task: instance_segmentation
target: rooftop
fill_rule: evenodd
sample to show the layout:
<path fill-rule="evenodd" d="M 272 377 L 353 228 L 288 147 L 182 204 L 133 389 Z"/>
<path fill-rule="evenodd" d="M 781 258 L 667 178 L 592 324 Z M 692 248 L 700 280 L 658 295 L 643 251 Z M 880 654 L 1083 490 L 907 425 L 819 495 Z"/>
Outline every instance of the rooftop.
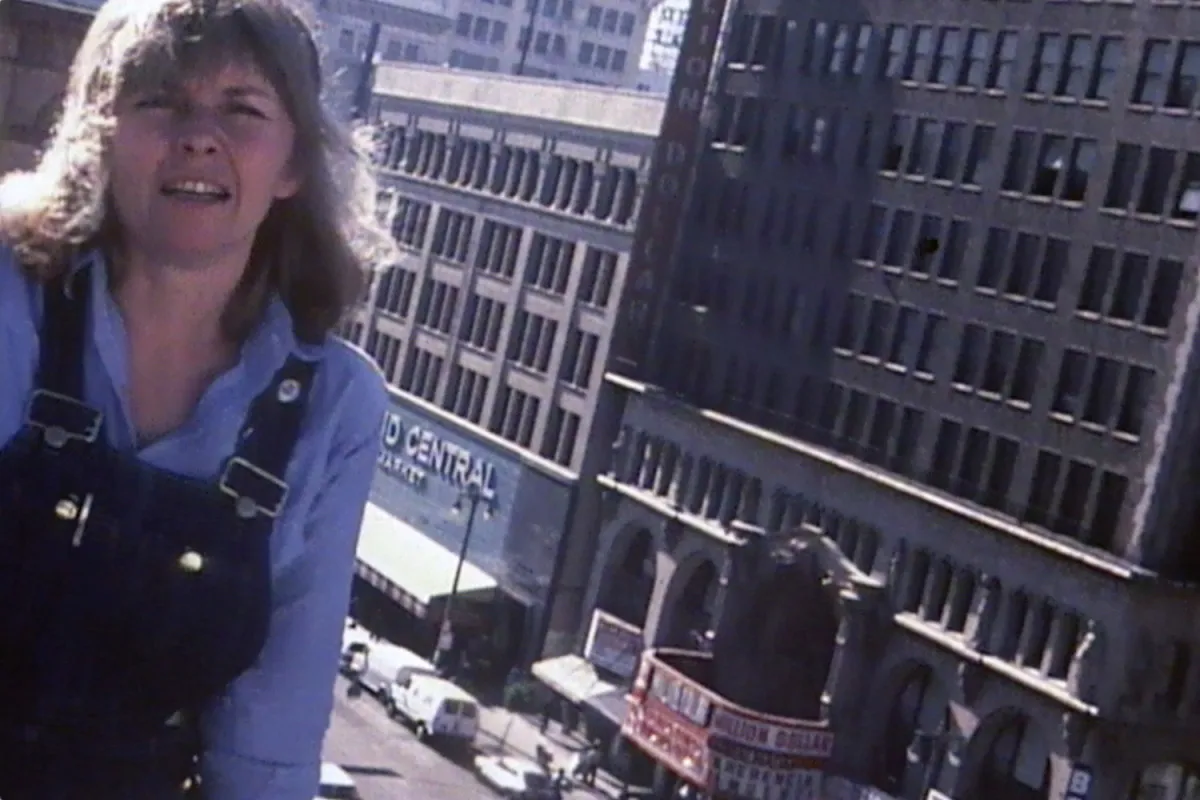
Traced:
<path fill-rule="evenodd" d="M 374 91 L 377 96 L 398 98 L 437 105 L 462 107 L 509 116 L 541 119 L 568 125 L 654 138 L 658 136 L 665 103 L 664 97 L 627 90 L 482 72 L 466 71 L 424 65 L 384 63 L 377 68 Z"/>

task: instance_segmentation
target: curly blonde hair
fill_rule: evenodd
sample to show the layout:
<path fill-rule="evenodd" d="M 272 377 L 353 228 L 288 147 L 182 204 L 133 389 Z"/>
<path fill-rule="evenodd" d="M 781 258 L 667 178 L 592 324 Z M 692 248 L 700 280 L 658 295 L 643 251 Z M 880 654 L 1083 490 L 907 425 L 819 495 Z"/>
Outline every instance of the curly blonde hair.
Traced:
<path fill-rule="evenodd" d="M 371 164 L 349 130 L 333 118 L 322 101 L 320 59 L 312 25 L 286 0 L 108 0 L 97 13 L 72 64 L 59 120 L 37 165 L 30 171 L 13 173 L 0 180 L 0 241 L 10 246 L 31 278 L 42 282 L 59 276 L 79 252 L 97 247 L 112 248 L 121 234 L 111 207 L 107 158 L 117 100 L 127 92 L 172 83 L 234 61 L 251 61 L 271 83 L 283 101 L 297 132 L 293 157 L 303 180 L 296 195 L 276 202 L 259 228 L 247 272 L 230 302 L 223 321 L 227 334 L 240 341 L 258 320 L 267 297 L 276 291 L 291 312 L 299 336 L 318 341 L 335 328 L 361 295 L 369 268 L 396 260 L 395 244 L 374 211 L 377 189 Z"/>

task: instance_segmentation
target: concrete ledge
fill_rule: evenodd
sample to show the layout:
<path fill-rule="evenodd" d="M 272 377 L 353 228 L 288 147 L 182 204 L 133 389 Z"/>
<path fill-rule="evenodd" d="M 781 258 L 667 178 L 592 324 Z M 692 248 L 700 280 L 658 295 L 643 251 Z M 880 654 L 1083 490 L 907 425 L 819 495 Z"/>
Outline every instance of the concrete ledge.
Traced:
<path fill-rule="evenodd" d="M 540 119 L 568 126 L 615 131 L 634 136 L 658 137 L 665 104 L 664 98 L 633 91 L 543 80 L 492 73 L 484 73 L 409 64 L 380 64 L 377 69 L 374 93 L 379 99 L 395 98 L 420 101 L 434 105 L 469 108 L 505 116 Z"/>

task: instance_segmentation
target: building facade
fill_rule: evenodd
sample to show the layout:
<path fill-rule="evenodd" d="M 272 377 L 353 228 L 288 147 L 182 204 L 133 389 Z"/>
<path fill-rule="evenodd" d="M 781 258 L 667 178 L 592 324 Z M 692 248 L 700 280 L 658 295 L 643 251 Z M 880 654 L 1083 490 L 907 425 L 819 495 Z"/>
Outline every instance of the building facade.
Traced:
<path fill-rule="evenodd" d="M 404 65 L 381 65 L 377 72 L 372 114 L 380 129 L 381 209 L 404 253 L 404 260 L 381 273 L 347 332 L 377 359 L 400 401 L 419 411 L 424 426 L 435 416 L 440 426 L 488 451 L 492 462 L 520 462 L 520 491 L 557 509 L 536 526 L 514 506 L 515 531 L 503 541 L 553 538 L 555 559 L 523 557 L 505 563 L 469 548 L 467 559 L 502 584 L 513 563 L 524 563 L 537 573 L 523 578 L 541 588 L 506 592 L 529 607 L 553 640 L 568 641 L 576 634 L 570 614 L 555 621 L 546 616 L 546 598 L 572 597 L 576 609 L 585 586 L 557 581 L 558 543 L 594 526 L 599 504 L 590 477 L 607 458 L 612 434 L 593 430 L 600 414 L 602 380 L 640 196 L 642 178 L 662 112 L 662 102 L 639 94 Z M 444 536 L 410 519 L 411 525 L 453 552 L 462 544 L 462 526 L 454 525 Z M 518 487 L 506 490 L 516 503 Z M 540 636 L 529 647 L 541 648 Z"/>
<path fill-rule="evenodd" d="M 711 84 L 712 112 L 672 273 L 644 278 L 659 293 L 637 304 L 657 310 L 640 352 L 611 362 L 621 426 L 596 546 L 599 563 L 588 602 L 642 628 L 648 646 L 711 649 L 711 666 L 649 654 L 727 705 L 823 724 L 835 735 L 828 770 L 896 797 L 924 797 L 931 788 L 961 800 L 1185 798 L 1200 779 L 1189 768 L 1200 745 L 1195 492 L 1187 490 L 1196 467 L 1195 332 L 1200 304 L 1194 262 L 1200 156 L 1190 141 L 1200 80 L 1200 23 L 1191 7 L 1150 1 L 898 4 L 892 0 L 787 5 L 743 0 L 732 14 Z"/>
<path fill-rule="evenodd" d="M 460 0 L 451 45 L 450 66 L 604 86 L 633 87 L 636 83 L 643 39 L 652 6 L 645 0 L 608 0 L 584 4 L 566 0 Z"/>
<path fill-rule="evenodd" d="M 31 166 L 48 135 L 58 113 L 69 67 L 99 1 L 75 0 L 11 0 L 0 5 L 0 174 L 19 168 Z"/>

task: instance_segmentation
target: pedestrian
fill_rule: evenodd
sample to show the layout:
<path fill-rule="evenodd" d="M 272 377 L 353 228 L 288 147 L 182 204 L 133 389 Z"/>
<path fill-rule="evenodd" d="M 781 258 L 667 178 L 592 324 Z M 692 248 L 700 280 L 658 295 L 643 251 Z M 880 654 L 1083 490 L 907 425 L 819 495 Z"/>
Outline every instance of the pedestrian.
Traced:
<path fill-rule="evenodd" d="M 586 749 L 583 761 L 583 769 L 582 782 L 589 787 L 594 787 L 600 761 L 600 751 L 597 744 L 594 742 Z"/>
<path fill-rule="evenodd" d="M 361 296 L 365 265 L 394 256 L 374 213 L 369 167 L 323 109 L 318 48 L 312 30 L 286 0 L 110 0 L 100 6 L 74 59 L 59 121 L 35 168 L 0 179 L 0 705 L 0 798 L 172 800 L 201 784 L 206 798 L 288 800 L 315 796 L 359 529 L 376 462 L 387 393 L 377 367 L 333 334 L 345 311 Z"/>
<path fill-rule="evenodd" d="M 542 709 L 539 729 L 541 734 L 546 734 L 548 729 L 551 717 L 553 713 L 553 700 L 547 700 L 543 705 Z"/>

